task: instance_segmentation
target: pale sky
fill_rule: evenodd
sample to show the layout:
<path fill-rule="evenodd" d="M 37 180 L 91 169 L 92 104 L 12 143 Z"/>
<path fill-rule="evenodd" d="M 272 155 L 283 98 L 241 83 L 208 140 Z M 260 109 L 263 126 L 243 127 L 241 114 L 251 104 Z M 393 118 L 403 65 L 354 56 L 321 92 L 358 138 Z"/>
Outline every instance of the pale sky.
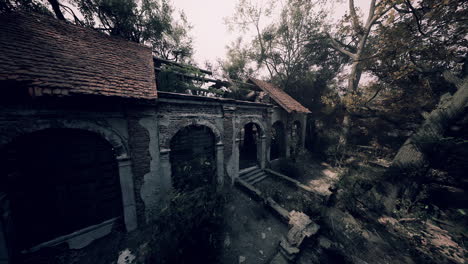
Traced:
<path fill-rule="evenodd" d="M 191 33 L 193 37 L 195 50 L 194 59 L 202 67 L 207 60 L 214 64 L 218 58 L 224 58 L 226 53 L 225 47 L 242 34 L 239 32 L 230 32 L 224 22 L 224 18 L 234 15 L 234 10 L 237 0 L 172 0 L 173 6 L 178 10 L 184 10 L 188 20 L 193 26 Z M 333 9 L 334 11 L 333 17 L 339 18 L 348 10 L 347 5 L 347 1 L 343 1 L 346 3 L 337 3 Z M 354 3 L 363 10 L 367 10 L 369 2 L 368 0 L 358 0 Z"/>

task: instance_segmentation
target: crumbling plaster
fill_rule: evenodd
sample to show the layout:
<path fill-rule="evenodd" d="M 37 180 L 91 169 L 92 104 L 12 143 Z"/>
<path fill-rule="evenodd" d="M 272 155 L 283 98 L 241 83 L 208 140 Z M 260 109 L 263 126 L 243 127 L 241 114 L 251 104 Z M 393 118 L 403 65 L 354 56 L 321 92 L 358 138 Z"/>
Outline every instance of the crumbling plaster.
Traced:
<path fill-rule="evenodd" d="M 305 115 L 290 115 L 280 108 L 262 104 L 229 102 L 207 101 L 196 99 L 177 99 L 163 98 L 155 104 L 139 106 L 112 107 L 109 111 L 104 103 L 102 109 L 71 109 L 65 105 L 59 108 L 35 107 L 24 108 L 13 106 L 1 109 L 0 126 L 0 147 L 10 142 L 18 136 L 49 128 L 67 128 L 80 129 L 97 133 L 107 140 L 113 146 L 119 166 L 119 175 L 123 199 L 125 227 L 129 231 L 136 230 L 138 225 L 146 225 L 156 218 L 162 209 L 168 206 L 172 191 L 170 153 L 170 143 L 173 136 L 182 128 L 192 125 L 202 125 L 211 129 L 215 136 L 215 155 L 217 162 L 217 184 L 222 185 L 227 177 L 232 184 L 239 173 L 239 138 L 241 129 L 248 123 L 254 123 L 260 127 L 258 157 L 261 168 L 268 167 L 271 136 L 271 125 L 278 120 L 282 120 L 287 130 L 295 119 L 300 121 L 305 130 Z M 97 238 L 95 233 L 89 233 L 88 237 L 76 238 L 75 241 L 91 241 Z"/>
<path fill-rule="evenodd" d="M 2 109 L 2 114 L 0 120 L 0 147 L 4 146 L 23 135 L 47 129 L 57 128 L 66 129 L 78 129 L 93 132 L 103 137 L 111 144 L 114 149 L 119 169 L 119 176 L 121 188 L 124 220 L 125 226 L 127 231 L 134 231 L 138 226 L 136 214 L 135 193 L 133 182 L 133 174 L 131 168 L 131 161 L 129 153 L 127 124 L 126 120 L 122 114 L 113 112 L 106 113 L 98 112 L 69 112 L 43 109 L 39 110 L 9 109 Z M 67 241 L 76 248 L 84 247 L 92 241 L 107 235 L 111 232 L 111 228 L 99 229 L 93 229 L 86 232 L 77 232 L 77 235 L 70 237 Z M 88 241 L 86 242 L 74 243 L 77 241 Z"/>

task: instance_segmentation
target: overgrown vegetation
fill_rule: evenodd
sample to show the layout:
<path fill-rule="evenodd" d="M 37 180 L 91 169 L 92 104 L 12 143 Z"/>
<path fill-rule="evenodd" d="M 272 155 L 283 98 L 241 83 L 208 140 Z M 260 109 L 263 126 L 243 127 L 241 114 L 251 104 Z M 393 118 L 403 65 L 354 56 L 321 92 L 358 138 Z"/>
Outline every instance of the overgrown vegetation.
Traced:
<path fill-rule="evenodd" d="M 158 73 L 158 90 L 163 91 L 181 93 L 186 93 L 195 95 L 208 96 L 222 96 L 225 94 L 226 90 L 217 89 L 212 86 L 205 87 L 207 82 L 202 79 L 206 75 L 197 68 L 189 65 L 177 66 L 179 65 L 164 65 Z"/>
<path fill-rule="evenodd" d="M 213 263 L 218 263 L 219 251 L 222 247 L 223 231 L 223 225 L 224 221 L 223 216 L 224 205 L 228 198 L 227 193 L 216 189 L 216 186 L 204 186 L 192 190 L 176 193 L 170 202 L 170 206 L 163 211 L 158 223 L 159 231 L 154 236 L 151 244 L 154 251 L 154 255 L 150 257 L 150 263 Z"/>

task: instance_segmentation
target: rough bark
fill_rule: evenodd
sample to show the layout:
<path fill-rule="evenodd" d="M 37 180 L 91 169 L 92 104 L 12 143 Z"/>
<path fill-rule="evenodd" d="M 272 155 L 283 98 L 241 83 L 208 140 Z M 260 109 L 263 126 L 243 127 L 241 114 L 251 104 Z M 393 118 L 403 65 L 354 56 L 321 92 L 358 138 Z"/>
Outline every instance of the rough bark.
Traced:
<path fill-rule="evenodd" d="M 457 92 L 450 96 L 449 98 L 445 97 L 445 102 L 440 102 L 438 107 L 427 116 L 420 129 L 408 139 L 399 150 L 394 158 L 392 166 L 396 166 L 402 168 L 415 166 L 419 167 L 425 163 L 424 155 L 418 147 L 418 139 L 431 137 L 434 138 L 442 137 L 446 129 L 448 124 L 454 121 L 454 119 L 458 118 L 467 106 L 468 100 L 468 77 L 463 80 L 453 80 L 458 89 Z M 446 74 L 446 79 L 450 79 L 450 74 Z"/>
<path fill-rule="evenodd" d="M 364 50 L 371 30 L 378 20 L 392 8 L 392 4 L 383 8 L 383 1 L 376 3 L 376 0 L 372 0 L 370 3 L 369 12 L 364 25 L 361 25 L 355 9 L 354 0 L 348 0 L 351 19 L 351 23 L 354 33 L 358 40 L 355 51 L 354 53 L 341 44 L 330 35 L 329 36 L 331 47 L 352 59 L 351 69 L 348 78 L 347 94 L 353 94 L 357 91 L 362 73 L 361 62 L 363 59 Z M 345 108 L 345 113 L 342 125 L 342 135 L 340 135 L 339 143 L 342 147 L 347 144 L 347 140 L 351 124 L 351 117 Z"/>
<path fill-rule="evenodd" d="M 393 212 L 398 199 L 405 198 L 410 199 L 417 194 L 421 179 L 419 177 L 424 176 L 428 163 L 421 147 L 421 139 L 434 139 L 427 142 L 437 142 L 437 139 L 442 138 L 449 125 L 461 117 L 468 105 L 468 76 L 461 80 L 448 73 L 443 75 L 447 80 L 455 84 L 458 89 L 453 95 L 443 96 L 437 108 L 427 115 L 426 119 L 418 130 L 409 138 L 404 143 L 395 156 L 391 166 L 387 171 L 382 182 L 372 189 L 369 201 L 370 208 L 378 209 L 379 207 L 389 214 Z"/>

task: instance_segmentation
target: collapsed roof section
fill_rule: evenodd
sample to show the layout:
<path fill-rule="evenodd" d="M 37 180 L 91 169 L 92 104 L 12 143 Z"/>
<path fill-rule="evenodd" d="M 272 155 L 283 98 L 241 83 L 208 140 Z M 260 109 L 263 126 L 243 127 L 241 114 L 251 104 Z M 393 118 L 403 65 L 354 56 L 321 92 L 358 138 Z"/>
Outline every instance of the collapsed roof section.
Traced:
<path fill-rule="evenodd" d="M 67 23 L 54 18 L 31 13 L 14 12 L 0 15 L 0 82 L 14 82 L 24 84 L 28 89 L 30 94 L 35 96 L 48 95 L 62 95 L 87 94 L 146 99 L 156 99 L 157 95 L 152 53 L 150 48 L 116 37 L 112 37 L 96 31 Z"/>
<path fill-rule="evenodd" d="M 258 87 L 265 92 L 270 95 L 273 100 L 285 110 L 289 113 L 293 112 L 304 113 L 311 113 L 310 110 L 305 107 L 285 92 L 278 87 L 270 83 L 256 79 L 250 78 L 249 80 Z"/>
<path fill-rule="evenodd" d="M 157 99 L 156 78 L 168 65 L 178 67 L 170 72 L 176 75 L 178 79 L 188 83 L 194 81 L 200 82 L 205 87 L 197 87 L 189 86 L 190 94 L 195 95 L 214 95 L 223 96 L 217 91 L 237 89 L 248 91 L 255 94 L 247 94 L 242 100 L 258 99 L 256 95 L 257 91 L 262 91 L 270 95 L 272 99 L 288 112 L 310 113 L 310 111 L 280 89 L 269 83 L 251 78 L 248 83 L 240 83 L 210 78 L 212 72 L 186 65 L 154 57 L 150 48 L 118 37 L 109 36 L 99 32 L 42 15 L 31 13 L 13 12 L 0 15 L 0 84 L 14 82 L 13 88 L 26 87 L 31 95 L 35 96 L 50 95 L 96 95 L 113 96 L 126 98 Z M 184 69 L 194 70 L 194 72 L 184 72 Z M 184 87 L 180 87 L 184 92 L 188 91 Z"/>

